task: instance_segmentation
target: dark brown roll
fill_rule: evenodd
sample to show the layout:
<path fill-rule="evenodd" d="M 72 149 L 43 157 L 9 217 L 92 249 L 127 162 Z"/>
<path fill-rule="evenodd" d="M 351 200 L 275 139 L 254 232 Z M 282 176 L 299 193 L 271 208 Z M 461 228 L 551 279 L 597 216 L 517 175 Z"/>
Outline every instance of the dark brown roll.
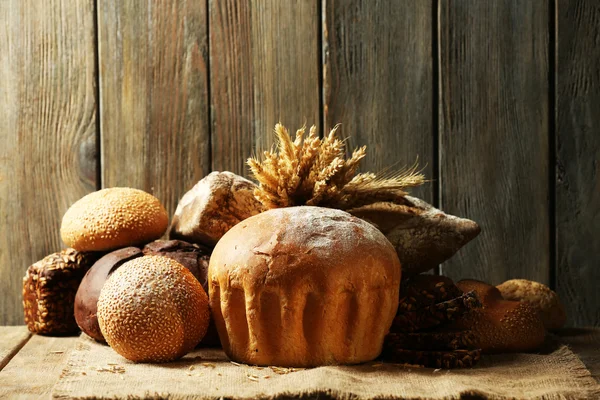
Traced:
<path fill-rule="evenodd" d="M 208 284 L 207 277 L 210 258 L 212 250 L 206 246 L 190 243 L 180 240 L 158 240 L 146 245 L 143 249 L 144 255 L 158 255 L 170 258 L 178 262 L 188 269 L 201 284 L 208 296 Z M 211 316 L 207 333 L 199 344 L 202 346 L 220 346 L 220 342 L 214 322 Z"/>
<path fill-rule="evenodd" d="M 126 262 L 143 255 L 142 251 L 136 247 L 126 247 L 107 254 L 97 261 L 88 271 L 81 282 L 75 298 L 75 319 L 80 329 L 89 336 L 99 341 L 104 342 L 104 338 L 99 326 L 97 316 L 97 304 L 101 289 L 108 278 L 113 272 Z"/>
<path fill-rule="evenodd" d="M 188 269 L 201 284 L 205 291 L 208 293 L 207 278 L 207 274 L 210 256 L 212 250 L 207 247 L 201 245 L 189 243 L 181 240 L 157 240 L 146 245 L 142 250 L 145 255 L 159 255 L 168 257 L 178 262 Z"/>

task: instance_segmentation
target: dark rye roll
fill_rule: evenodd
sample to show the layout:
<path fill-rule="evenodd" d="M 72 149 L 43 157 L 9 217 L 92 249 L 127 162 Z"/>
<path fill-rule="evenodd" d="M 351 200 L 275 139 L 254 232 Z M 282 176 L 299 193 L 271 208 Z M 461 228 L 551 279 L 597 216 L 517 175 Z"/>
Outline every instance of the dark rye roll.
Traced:
<path fill-rule="evenodd" d="M 105 342 L 104 338 L 99 326 L 97 316 L 97 303 L 102 287 L 110 275 L 122 265 L 126 262 L 143 255 L 142 251 L 138 248 L 134 247 L 127 247 L 107 254 L 98 260 L 88 271 L 83 279 L 75 297 L 75 304 L 74 313 L 77 324 L 84 333 L 98 341 Z"/>
<path fill-rule="evenodd" d="M 207 277 L 208 267 L 212 250 L 206 246 L 195 244 L 180 240 L 157 240 L 146 245 L 141 251 L 146 255 L 159 255 L 168 257 L 178 262 L 187 268 L 201 284 L 208 294 Z"/>

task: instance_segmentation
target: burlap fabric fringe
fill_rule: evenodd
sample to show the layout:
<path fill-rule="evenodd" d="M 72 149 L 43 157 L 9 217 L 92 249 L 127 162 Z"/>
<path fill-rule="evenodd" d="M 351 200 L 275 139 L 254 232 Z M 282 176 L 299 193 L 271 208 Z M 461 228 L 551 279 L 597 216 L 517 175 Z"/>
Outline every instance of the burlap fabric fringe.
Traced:
<path fill-rule="evenodd" d="M 600 386 L 574 353 L 565 346 L 557 345 L 547 354 L 515 354 L 484 357 L 476 368 L 461 370 L 437 370 L 373 362 L 356 366 L 330 367 L 295 370 L 253 367 L 231 363 L 221 350 L 213 349 L 196 350 L 177 362 L 165 364 L 133 364 L 122 358 L 108 347 L 82 337 L 69 357 L 67 365 L 53 390 L 53 398 L 98 399 L 183 399 L 226 398 L 241 399 L 260 398 L 264 399 L 310 397 L 318 395 L 343 399 L 387 398 L 392 399 L 457 399 L 462 397 L 500 399 L 583 399 L 600 397 Z"/>

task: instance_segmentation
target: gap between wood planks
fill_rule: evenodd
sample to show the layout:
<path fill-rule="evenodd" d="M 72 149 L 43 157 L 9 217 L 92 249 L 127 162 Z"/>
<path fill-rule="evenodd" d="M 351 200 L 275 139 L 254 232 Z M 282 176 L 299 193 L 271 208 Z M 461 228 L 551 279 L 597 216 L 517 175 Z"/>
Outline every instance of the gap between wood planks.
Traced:
<path fill-rule="evenodd" d="M 0 360 L 0 373 L 4 368 L 5 366 L 9 364 L 9 363 L 18 353 L 29 341 L 33 335 L 29 332 L 26 337 L 20 342 Z"/>

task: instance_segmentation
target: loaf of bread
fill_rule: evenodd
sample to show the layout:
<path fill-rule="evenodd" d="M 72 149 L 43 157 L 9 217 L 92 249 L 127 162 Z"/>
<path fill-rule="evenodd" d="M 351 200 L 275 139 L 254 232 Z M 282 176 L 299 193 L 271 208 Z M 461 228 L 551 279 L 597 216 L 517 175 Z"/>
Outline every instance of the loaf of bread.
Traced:
<path fill-rule="evenodd" d="M 230 172 L 220 172 L 214 171 L 198 182 L 194 187 L 183 196 L 178 205 L 171 224 L 170 233 L 170 239 L 180 239 L 190 242 L 214 246 L 217 242 L 228 230 L 241 221 L 264 210 L 262 204 L 254 198 L 253 193 L 257 186 L 249 180 Z"/>
<path fill-rule="evenodd" d="M 304 367 L 334 364 L 352 364 L 372 360 L 380 354 L 384 338 L 390 327 L 398 306 L 401 271 L 397 253 L 384 235 L 370 224 L 343 211 L 324 208 L 303 206 L 270 210 L 249 218 L 235 226 L 224 235 L 213 250 L 209 268 L 209 290 L 211 307 L 224 350 L 232 360 L 257 365 L 274 365 L 288 367 Z"/>
<path fill-rule="evenodd" d="M 403 276 L 413 276 L 430 270 L 448 259 L 480 233 L 480 227 L 474 221 L 447 214 L 422 200 L 411 196 L 400 197 L 394 202 L 380 202 L 353 209 L 348 212 L 374 224 L 386 237 L 396 249 L 403 267 Z"/>
<path fill-rule="evenodd" d="M 79 330 L 74 317 L 74 299 L 81 281 L 84 276 L 97 257 L 96 254 L 79 252 L 71 248 L 56 253 L 52 253 L 29 267 L 23 280 L 23 300 L 25 321 L 29 330 L 34 333 L 57 335 L 74 333 Z"/>

